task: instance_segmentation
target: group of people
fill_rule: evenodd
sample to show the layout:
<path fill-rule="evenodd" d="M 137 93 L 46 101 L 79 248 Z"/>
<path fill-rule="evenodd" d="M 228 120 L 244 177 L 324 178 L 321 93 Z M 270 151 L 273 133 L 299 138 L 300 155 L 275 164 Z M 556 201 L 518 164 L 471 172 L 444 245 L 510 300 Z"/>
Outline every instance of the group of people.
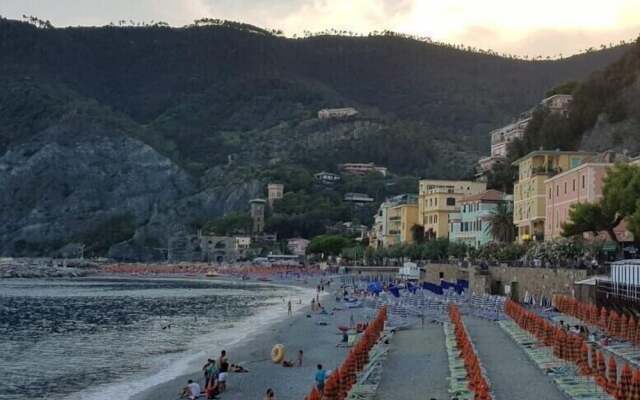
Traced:
<path fill-rule="evenodd" d="M 204 389 L 196 382 L 189 380 L 187 386 L 182 389 L 181 396 L 190 400 L 194 400 L 204 394 L 207 399 L 214 399 L 226 390 L 227 379 L 229 371 L 238 372 L 248 372 L 244 367 L 237 365 L 229 364 L 226 351 L 222 350 L 217 361 L 212 359 L 208 359 L 206 364 L 202 368 L 204 375 Z"/>

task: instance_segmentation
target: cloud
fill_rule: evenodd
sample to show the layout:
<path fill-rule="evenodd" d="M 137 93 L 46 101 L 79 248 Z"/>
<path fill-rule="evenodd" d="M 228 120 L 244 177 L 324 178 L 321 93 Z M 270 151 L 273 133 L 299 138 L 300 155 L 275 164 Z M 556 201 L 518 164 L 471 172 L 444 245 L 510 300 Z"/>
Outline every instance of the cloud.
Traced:
<path fill-rule="evenodd" d="M 454 36 L 450 39 L 455 43 L 461 43 L 480 48 L 497 50 L 501 52 L 520 55 L 539 56 L 556 56 L 560 55 L 567 56 L 580 52 L 590 47 L 597 48 L 601 45 L 617 44 L 622 40 L 629 40 L 637 38 L 640 33 L 640 24 L 619 29 L 589 31 L 581 29 L 562 30 L 558 29 L 543 29 L 524 32 L 517 35 L 506 35 L 498 30 L 482 27 L 471 27 L 460 34 Z"/>
<path fill-rule="evenodd" d="M 51 20 L 55 26 L 82 25 L 104 25 L 112 21 L 124 20 L 147 21 L 163 21 L 180 26 L 202 17 L 220 18 L 240 21 L 268 28 L 282 29 L 288 35 L 299 34 L 305 31 L 320 31 L 332 28 L 362 33 L 387 29 L 422 36 L 429 36 L 433 39 L 520 54 L 542 55 L 571 54 L 585 48 L 636 37 L 640 31 L 640 3 L 636 0 L 560 0 L 538 0 L 534 2 L 521 0 L 273 0 L 0 0 L 0 14 L 17 19 L 25 14 Z"/>

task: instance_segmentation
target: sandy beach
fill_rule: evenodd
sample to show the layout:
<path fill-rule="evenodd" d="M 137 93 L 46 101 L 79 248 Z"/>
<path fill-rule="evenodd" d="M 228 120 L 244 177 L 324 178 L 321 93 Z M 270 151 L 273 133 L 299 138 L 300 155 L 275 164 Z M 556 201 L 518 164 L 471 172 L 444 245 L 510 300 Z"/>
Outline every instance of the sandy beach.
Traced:
<path fill-rule="evenodd" d="M 347 348 L 335 346 L 341 339 L 337 325 L 348 325 L 352 311 L 356 322 L 364 320 L 363 309 L 332 311 L 336 305 L 334 294 L 326 289 L 321 301 L 329 314 L 311 313 L 310 306 L 311 298 L 307 299 L 304 307 L 300 308 L 291 316 L 287 316 L 287 307 L 283 302 L 282 311 L 285 319 L 260 332 L 244 342 L 226 349 L 230 363 L 243 365 L 250 372 L 246 373 L 229 373 L 227 389 L 219 398 L 236 400 L 247 399 L 261 399 L 268 388 L 273 388 L 278 399 L 301 399 L 308 394 L 313 385 L 316 366 L 319 362 L 328 370 L 332 370 L 346 357 Z M 193 367 L 195 371 L 151 388 L 132 397 L 135 400 L 173 400 L 178 398 L 178 392 L 191 379 L 202 384 L 204 380 L 203 375 L 199 368 Z M 285 368 L 272 362 L 270 356 L 270 352 L 273 346 L 280 343 L 286 347 L 286 359 L 296 361 L 298 350 L 304 350 L 304 359 L 302 367 Z M 210 358 L 218 358 L 221 349 L 211 349 Z M 338 284 L 334 283 L 329 289 L 336 290 Z M 203 365 L 207 360 L 202 360 Z"/>

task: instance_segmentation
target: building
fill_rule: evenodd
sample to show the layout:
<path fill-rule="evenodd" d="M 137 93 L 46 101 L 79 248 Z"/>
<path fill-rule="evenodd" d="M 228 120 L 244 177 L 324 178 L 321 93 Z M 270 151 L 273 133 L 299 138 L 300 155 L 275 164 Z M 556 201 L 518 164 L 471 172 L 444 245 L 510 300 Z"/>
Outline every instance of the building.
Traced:
<path fill-rule="evenodd" d="M 291 254 L 300 256 L 304 256 L 306 253 L 306 249 L 311 241 L 303 238 L 292 238 L 287 240 L 287 247 Z"/>
<path fill-rule="evenodd" d="M 323 171 L 318 173 L 314 174 L 314 178 L 316 182 L 326 185 L 332 185 L 340 181 L 341 179 L 340 175 L 334 173 Z"/>
<path fill-rule="evenodd" d="M 417 194 L 402 194 L 388 198 L 380 205 L 374 217 L 374 223 L 368 235 L 369 239 L 369 246 L 376 248 L 386 247 L 390 246 L 389 221 L 389 217 L 388 213 L 390 208 L 405 204 L 417 204 Z"/>
<path fill-rule="evenodd" d="M 418 223 L 424 227 L 425 237 L 429 240 L 439 238 L 447 238 L 449 235 L 449 213 L 457 211 L 457 203 L 464 197 L 480 193 L 486 190 L 486 182 L 443 180 L 420 180 L 419 184 L 418 215 Z"/>
<path fill-rule="evenodd" d="M 532 109 L 521 114 L 517 120 L 503 127 L 494 130 L 489 133 L 491 140 L 491 151 L 490 156 L 481 158 L 478 163 L 478 177 L 483 177 L 497 163 L 503 162 L 508 157 L 508 147 L 509 143 L 519 138 L 523 137 L 527 127 L 531 119 Z M 570 105 L 573 99 L 572 95 L 558 94 L 546 98 L 541 101 L 540 105 L 549 109 L 551 113 L 558 113 L 568 117 Z"/>
<path fill-rule="evenodd" d="M 588 162 L 545 180 L 545 192 L 547 193 L 545 219 L 545 240 L 550 240 L 561 237 L 564 224 L 570 220 L 569 213 L 572 206 L 578 203 L 594 203 L 599 201 L 603 195 L 604 179 L 609 169 L 615 164 L 609 163 Z M 619 241 L 626 242 L 634 240 L 632 234 L 626 230 L 626 226 L 623 221 L 614 231 Z M 609 239 L 607 233 L 603 232 L 601 237 Z"/>
<path fill-rule="evenodd" d="M 366 175 L 372 173 L 379 173 L 386 177 L 387 172 L 387 168 L 374 165 L 376 163 L 345 163 L 338 165 L 339 169 L 348 174 L 355 175 Z"/>
<path fill-rule="evenodd" d="M 237 251 L 243 251 L 251 247 L 251 237 L 249 236 L 235 236 L 234 239 L 234 246 Z"/>
<path fill-rule="evenodd" d="M 268 202 L 270 207 L 273 208 L 274 202 L 283 198 L 284 186 L 283 184 L 271 183 L 270 182 L 267 186 L 268 194 Z"/>
<path fill-rule="evenodd" d="M 524 136 L 527 127 L 531 119 L 530 113 L 524 113 L 519 119 L 512 123 L 500 128 L 494 130 L 490 132 L 491 144 L 491 151 L 490 156 L 479 159 L 479 166 L 480 174 L 483 175 L 490 170 L 491 170 L 496 163 L 502 162 L 507 158 L 508 152 L 508 145 L 513 141 Z"/>
<path fill-rule="evenodd" d="M 195 262 L 215 262 L 219 263 L 226 262 L 235 262 L 238 257 L 238 253 L 235 248 L 235 242 L 233 237 L 203 235 L 200 231 L 195 235 L 189 235 L 182 233 L 174 235 L 169 241 L 168 258 L 170 262 L 188 261 Z"/>
<path fill-rule="evenodd" d="M 408 244 L 413 242 L 413 227 L 418 225 L 418 206 L 417 202 L 405 203 L 394 205 L 388 208 L 387 213 L 387 224 L 388 230 L 385 243 L 385 247 L 403 244 Z"/>
<path fill-rule="evenodd" d="M 573 96 L 565 94 L 557 94 L 546 98 L 542 100 L 541 105 L 549 109 L 550 112 L 553 113 L 561 114 L 568 117 L 570 106 L 573 100 Z"/>
<path fill-rule="evenodd" d="M 478 248 L 490 242 L 494 241 L 490 228 L 489 221 L 492 214 L 497 208 L 499 204 L 506 203 L 511 208 L 513 197 L 497 190 L 487 190 L 485 192 L 465 197 L 460 200 L 458 207 L 458 211 L 449 215 L 450 228 L 449 237 L 451 241 L 462 242 L 471 247 Z"/>
<path fill-rule="evenodd" d="M 368 235 L 369 239 L 369 246 L 376 248 L 381 248 L 386 247 L 386 239 L 388 234 L 387 223 L 387 215 L 388 209 L 393 205 L 386 201 L 381 203 L 374 217 L 374 222 L 371 230 Z"/>
<path fill-rule="evenodd" d="M 518 179 L 514 186 L 514 223 L 517 228 L 518 241 L 537 240 L 544 240 L 546 212 L 546 201 L 547 195 L 544 182 L 551 177 L 576 167 L 597 156 L 597 153 L 588 152 L 552 151 L 539 150 L 532 152 L 517 160 L 512 164 L 518 168 Z"/>
<path fill-rule="evenodd" d="M 355 108 L 351 107 L 347 107 L 345 108 L 323 109 L 318 111 L 318 118 L 323 120 L 332 119 L 346 119 L 357 116 L 358 112 Z"/>
<path fill-rule="evenodd" d="M 368 195 L 366 194 L 349 192 L 344 195 L 344 201 L 360 204 L 370 203 L 374 201 L 374 199 Z"/>
<path fill-rule="evenodd" d="M 257 234 L 264 232 L 265 214 L 265 209 L 266 201 L 263 199 L 251 199 L 250 202 L 250 215 L 253 222 L 252 233 Z"/>

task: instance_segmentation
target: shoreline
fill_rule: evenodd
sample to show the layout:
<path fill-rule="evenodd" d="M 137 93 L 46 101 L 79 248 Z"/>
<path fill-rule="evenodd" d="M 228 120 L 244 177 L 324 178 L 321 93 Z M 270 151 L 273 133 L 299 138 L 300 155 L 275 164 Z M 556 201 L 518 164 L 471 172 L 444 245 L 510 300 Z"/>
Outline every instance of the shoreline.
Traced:
<path fill-rule="evenodd" d="M 229 373 L 227 389 L 219 398 L 237 400 L 262 398 L 267 388 L 273 388 L 278 399 L 300 399 L 307 395 L 312 388 L 316 364 L 321 363 L 328 370 L 334 369 L 346 357 L 347 349 L 335 345 L 341 340 L 336 326 L 340 322 L 347 323 L 350 315 L 349 311 L 343 312 L 336 311 L 335 315 L 310 314 L 310 298 L 289 317 L 286 314 L 286 306 L 283 307 L 284 318 L 266 326 L 240 341 L 225 348 L 227 352 L 230 363 L 239 364 L 248 369 L 249 373 Z M 186 384 L 189 379 L 202 383 L 203 379 L 199 364 L 190 372 L 149 388 L 130 397 L 133 400 L 173 400 L 178 398 L 178 393 Z M 272 362 L 270 356 L 271 348 L 278 343 L 285 344 L 287 360 L 296 360 L 298 350 L 302 349 L 304 353 L 303 367 L 285 368 Z M 327 311 L 334 309 L 333 291 L 325 291 L 322 297 Z M 211 349 L 209 357 L 216 359 L 221 349 Z M 315 280 L 302 287 L 308 289 L 315 288 Z M 362 309 L 351 310 L 356 314 Z M 288 286 L 301 287 L 292 283 Z M 327 325 L 317 325 L 322 321 Z M 202 365 L 207 360 L 203 358 Z M 328 289 L 335 289 L 336 281 L 334 287 Z"/>

